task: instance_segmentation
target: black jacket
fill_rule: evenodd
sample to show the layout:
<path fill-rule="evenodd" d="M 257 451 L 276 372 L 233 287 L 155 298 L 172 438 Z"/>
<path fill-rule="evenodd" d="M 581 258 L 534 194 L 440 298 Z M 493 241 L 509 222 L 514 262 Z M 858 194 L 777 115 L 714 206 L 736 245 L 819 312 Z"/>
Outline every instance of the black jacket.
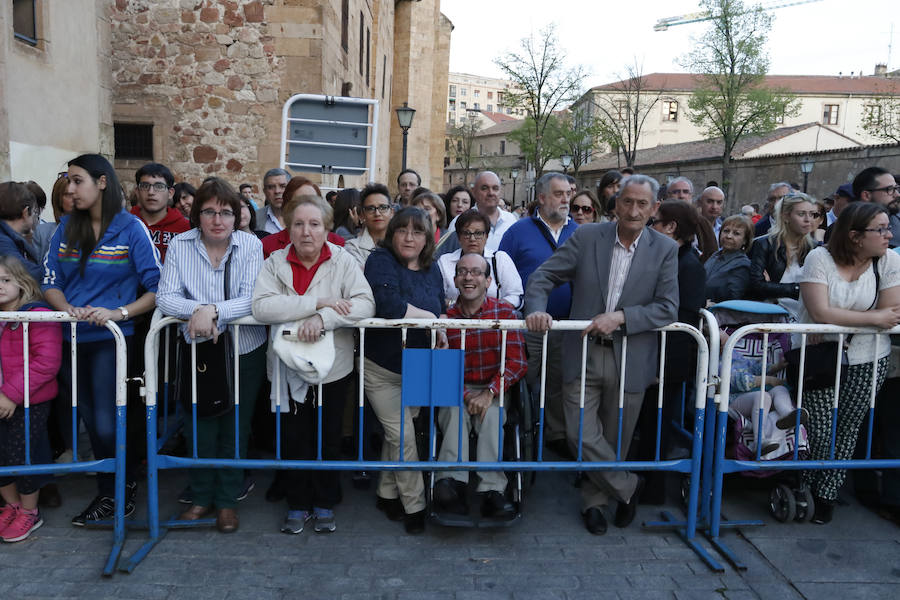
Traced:
<path fill-rule="evenodd" d="M 786 249 L 782 245 L 775 251 L 772 238 L 767 235 L 755 239 L 750 252 L 750 286 L 749 293 L 752 299 L 761 300 L 773 298 L 788 298 L 799 299 L 799 283 L 779 283 L 786 269 Z M 768 274 L 768 282 L 764 274 Z"/>
<path fill-rule="evenodd" d="M 700 316 L 699 312 L 706 302 L 705 285 L 706 273 L 697 253 L 689 243 L 679 247 L 678 258 L 678 278 L 679 296 L 678 321 L 698 327 Z M 695 375 L 696 353 L 696 341 L 686 333 L 668 333 L 666 344 L 666 379 L 672 381 L 692 381 Z"/>
<path fill-rule="evenodd" d="M 704 263 L 706 274 L 706 298 L 714 302 L 720 302 L 731 300 L 747 298 L 747 294 L 750 281 L 750 271 L 751 263 L 747 254 L 740 250 L 727 252 L 720 250 Z"/>

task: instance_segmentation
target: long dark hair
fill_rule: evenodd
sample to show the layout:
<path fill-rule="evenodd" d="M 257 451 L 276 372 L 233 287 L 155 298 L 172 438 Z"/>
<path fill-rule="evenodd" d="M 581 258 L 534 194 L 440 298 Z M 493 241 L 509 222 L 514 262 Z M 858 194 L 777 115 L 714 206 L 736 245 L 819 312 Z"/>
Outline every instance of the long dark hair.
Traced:
<path fill-rule="evenodd" d="M 335 231 L 342 226 L 355 235 L 358 228 L 357 224 L 352 221 L 351 216 L 351 209 L 358 209 L 361 204 L 359 190 L 355 188 L 346 188 L 339 191 L 333 205 L 334 215 L 334 219 L 333 228 Z"/>
<path fill-rule="evenodd" d="M 827 248 L 835 263 L 843 266 L 852 265 L 856 258 L 856 240 L 867 232 L 863 231 L 868 227 L 870 222 L 879 214 L 887 214 L 887 210 L 880 204 L 869 202 L 854 202 L 847 205 L 834 223 L 832 233 L 827 244 Z"/>
<path fill-rule="evenodd" d="M 122 189 L 114 169 L 107 159 L 98 154 L 83 154 L 68 162 L 68 167 L 77 166 L 85 170 L 95 182 L 99 182 L 100 178 L 106 176 L 106 187 L 101 193 L 101 222 L 99 236 L 95 237 L 89 211 L 73 208 L 65 229 L 65 237 L 67 244 L 67 253 L 73 253 L 76 249 L 80 250 L 80 270 L 83 275 L 88 260 L 98 242 L 104 235 L 114 217 L 123 210 L 123 202 Z"/>

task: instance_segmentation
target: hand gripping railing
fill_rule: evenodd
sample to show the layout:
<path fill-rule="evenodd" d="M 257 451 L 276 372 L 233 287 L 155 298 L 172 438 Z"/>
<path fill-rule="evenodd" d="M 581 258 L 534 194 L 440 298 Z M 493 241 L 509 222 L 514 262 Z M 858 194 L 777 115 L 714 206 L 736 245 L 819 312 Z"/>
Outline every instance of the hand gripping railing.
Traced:
<path fill-rule="evenodd" d="M 752 324 L 741 327 L 732 334 L 722 350 L 721 381 L 717 398 L 718 409 L 716 426 L 711 520 L 707 535 L 716 549 L 738 569 L 746 568 L 736 556 L 720 539 L 721 528 L 763 524 L 761 521 L 737 521 L 723 522 L 722 510 L 724 474 L 756 470 L 812 470 L 831 469 L 900 468 L 900 459 L 872 459 L 871 455 L 879 350 L 885 348 L 878 334 L 900 333 L 900 327 L 888 330 L 819 324 Z M 762 418 L 758 422 L 756 451 L 753 460 L 725 459 L 729 403 L 731 389 L 733 356 L 735 348 L 741 339 L 751 334 L 763 334 L 763 348 L 768 348 L 769 335 L 783 333 L 800 335 L 800 350 L 798 388 L 795 392 L 796 407 L 794 424 L 795 432 L 800 427 L 807 348 L 807 336 L 811 334 L 837 336 L 838 349 L 842 348 L 848 334 L 874 336 L 871 382 L 868 393 L 867 445 L 864 459 L 835 459 L 835 448 L 841 385 L 841 370 L 842 354 L 839 350 L 835 356 L 835 375 L 831 408 L 831 426 L 828 459 L 802 460 L 799 455 L 799 443 L 795 443 L 789 460 L 760 460 L 762 434 Z M 761 415 L 765 386 L 761 386 L 760 393 L 755 409 Z M 768 366 L 768 354 L 763 353 L 761 372 L 766 375 Z"/>
<path fill-rule="evenodd" d="M 583 460 L 582 451 L 585 394 L 587 337 L 582 337 L 577 455 L 575 461 L 543 462 L 539 445 L 537 459 L 512 462 L 500 460 L 496 462 L 419 460 L 405 461 L 401 453 L 397 460 L 363 460 L 364 363 L 359 364 L 359 436 L 356 460 L 322 460 L 322 440 L 319 436 L 316 460 L 281 460 L 280 398 L 276 398 L 276 460 L 236 458 L 213 458 L 197 456 L 195 435 L 192 456 L 188 458 L 159 455 L 157 439 L 157 417 L 159 332 L 168 325 L 182 322 L 172 318 L 163 318 L 151 327 L 145 346 L 148 474 L 148 515 L 149 541 L 132 556 L 124 571 L 132 571 L 162 538 L 167 528 L 200 525 L 175 521 L 161 522 L 159 517 L 158 470 L 175 468 L 231 468 L 377 471 L 381 470 L 556 471 L 631 470 L 661 470 L 679 472 L 691 475 L 686 522 L 678 522 L 670 517 L 662 526 L 676 529 L 684 540 L 702 556 L 706 553 L 694 541 L 699 491 L 709 357 L 709 351 L 704 337 L 695 327 L 681 323 L 675 323 L 660 329 L 660 348 L 664 350 L 666 333 L 681 332 L 693 338 L 697 345 L 697 370 L 695 382 L 693 441 L 690 459 L 659 460 L 659 438 L 656 444 L 656 461 L 630 461 L 622 459 L 621 440 L 616 444 L 616 460 L 612 462 L 592 462 Z M 366 319 L 355 324 L 360 334 L 360 347 L 365 348 L 366 329 L 375 328 L 401 328 L 401 338 L 405 345 L 407 329 L 430 328 L 434 344 L 435 329 L 501 329 L 504 342 L 506 330 L 525 330 L 524 320 L 497 321 L 441 319 L 404 319 L 400 320 Z M 546 351 L 541 364 L 542 375 L 538 411 L 538 438 L 542 443 L 546 394 L 544 383 L 547 366 Z M 618 429 L 622 430 L 626 364 L 619 358 Z M 554 321 L 551 328 L 556 331 L 582 331 L 590 321 Z M 238 361 L 238 343 L 241 325 L 261 325 L 250 317 L 233 322 L 235 357 Z M 665 355 L 660 351 L 660 387 L 664 382 Z M 235 369 L 235 405 L 240 405 L 237 375 L 240 369 Z M 661 426 L 662 393 L 657 408 L 657 432 Z M 619 357 L 627 355 L 628 337 L 623 337 Z M 505 407 L 505 391 L 501 388 L 498 400 L 501 412 Z M 239 432 L 238 413 L 235 409 L 235 448 Z M 429 442 L 430 458 L 434 458 L 433 439 Z M 502 417 L 499 446 L 503 447 Z M 542 347 L 547 348 L 547 336 L 545 332 Z M 318 405 L 320 428 L 322 404 Z M 636 368 L 647 368 L 644 363 Z"/>
<path fill-rule="evenodd" d="M 0 312 L 0 321 L 22 323 L 23 331 L 24 375 L 24 393 L 25 465 L 0 467 L 0 475 L 9 476 L 52 474 L 65 474 L 79 472 L 113 473 L 115 477 L 115 506 L 113 522 L 113 544 L 103 570 L 103 576 L 112 576 L 125 540 L 125 520 L 124 516 L 125 494 L 127 375 L 127 359 L 125 338 L 118 326 L 110 320 L 104 324 L 114 339 L 116 347 L 115 369 L 116 437 L 116 457 L 89 461 L 78 461 L 78 446 L 77 343 L 77 327 L 71 327 L 70 340 L 72 372 L 71 391 L 71 410 L 73 463 L 32 464 L 31 455 L 30 423 L 31 419 L 30 382 L 29 324 L 35 322 L 75 323 L 80 322 L 65 312 L 35 311 L 19 312 Z M 89 526 L 108 525 L 108 522 L 87 522 Z"/>

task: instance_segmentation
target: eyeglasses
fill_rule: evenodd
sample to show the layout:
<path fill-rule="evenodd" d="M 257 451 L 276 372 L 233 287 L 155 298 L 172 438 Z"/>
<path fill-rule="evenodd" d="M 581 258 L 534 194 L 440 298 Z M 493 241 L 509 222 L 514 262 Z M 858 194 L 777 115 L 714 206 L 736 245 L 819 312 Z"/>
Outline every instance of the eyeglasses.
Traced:
<path fill-rule="evenodd" d="M 900 193 L 900 185 L 890 185 L 885 187 L 869 189 L 868 191 L 872 192 L 876 192 L 880 191 L 888 193 Z"/>
<path fill-rule="evenodd" d="M 872 232 L 876 232 L 879 236 L 885 237 L 892 232 L 889 227 L 881 227 L 879 228 L 865 228 L 856 231 Z"/>
<path fill-rule="evenodd" d="M 68 178 L 68 173 L 64 171 L 65 172 L 59 172 L 57 175 L 57 179 Z"/>
<path fill-rule="evenodd" d="M 387 204 L 381 204 L 383 205 L 371 206 L 371 205 L 363 207 L 364 212 L 370 215 L 374 215 L 376 212 L 380 214 L 384 215 L 388 214 L 391 210 L 391 205 Z"/>
<path fill-rule="evenodd" d="M 227 210 L 217 211 L 213 209 L 204 209 L 200 211 L 200 215 L 205 218 L 212 219 L 218 216 L 219 217 L 224 220 L 232 219 L 235 218 L 235 214 L 232 210 Z"/>
<path fill-rule="evenodd" d="M 486 274 L 484 270 L 472 268 L 473 269 L 462 268 L 464 267 L 458 267 L 456 270 L 456 275 L 463 277 L 470 275 L 474 277 L 480 277 Z"/>
<path fill-rule="evenodd" d="M 426 234 L 424 231 L 417 230 L 413 230 L 406 228 L 399 228 L 394 232 L 402 237 L 407 237 L 411 236 L 414 238 L 424 238 Z"/>
<path fill-rule="evenodd" d="M 796 211 L 792 213 L 801 218 L 809 217 L 815 219 L 821 217 L 821 212 L 815 211 Z"/>
<path fill-rule="evenodd" d="M 486 231 L 479 231 L 464 230 L 462 233 L 462 237 L 467 239 L 480 240 L 486 237 Z"/>
<path fill-rule="evenodd" d="M 163 182 L 148 183 L 150 182 L 138 182 L 138 188 L 142 191 L 147 191 L 151 189 L 158 192 L 163 192 L 167 190 L 169 186 Z"/>
<path fill-rule="evenodd" d="M 594 211 L 593 207 L 589 205 L 571 205 L 570 211 L 574 213 L 581 212 L 585 214 L 592 214 Z"/>

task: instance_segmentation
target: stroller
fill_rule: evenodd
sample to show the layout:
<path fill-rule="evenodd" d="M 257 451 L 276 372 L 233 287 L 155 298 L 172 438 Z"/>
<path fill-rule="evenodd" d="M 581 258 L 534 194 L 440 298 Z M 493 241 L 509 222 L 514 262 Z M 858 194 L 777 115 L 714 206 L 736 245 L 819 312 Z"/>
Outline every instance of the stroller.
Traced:
<path fill-rule="evenodd" d="M 792 460 L 796 446 L 799 460 L 806 458 L 808 447 L 805 425 L 794 427 L 794 416 L 787 418 L 789 422 L 773 442 L 764 446 L 762 438 L 757 445 L 759 431 L 755 431 L 751 419 L 729 406 L 729 426 L 726 438 L 726 456 L 731 459 L 750 461 L 781 460 Z M 794 520 L 800 522 L 809 520 L 814 512 L 812 493 L 803 481 L 799 471 L 751 470 L 741 472 L 742 476 L 772 481 L 769 491 L 769 511 L 776 520 L 783 522 Z M 788 312 L 777 304 L 740 300 L 732 300 L 713 305 L 709 310 L 714 313 L 719 324 L 726 333 L 731 334 L 742 326 L 755 323 L 788 323 Z M 790 337 L 786 334 L 769 334 L 768 345 L 763 346 L 763 334 L 751 334 L 744 337 L 735 348 L 735 354 L 739 354 L 749 362 L 756 361 L 760 363 L 765 354 L 767 365 L 781 367 L 777 372 L 782 373 L 785 353 L 791 348 Z M 769 367 L 769 375 L 777 374 Z"/>

